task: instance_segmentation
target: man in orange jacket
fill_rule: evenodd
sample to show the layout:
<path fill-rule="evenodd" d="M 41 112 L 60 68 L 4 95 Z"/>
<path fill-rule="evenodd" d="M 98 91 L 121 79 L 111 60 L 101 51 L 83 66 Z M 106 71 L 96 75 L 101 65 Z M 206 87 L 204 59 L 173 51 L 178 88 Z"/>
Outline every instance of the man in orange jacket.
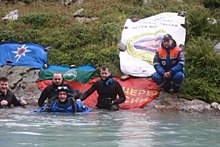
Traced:
<path fill-rule="evenodd" d="M 152 73 L 152 80 L 158 84 L 164 91 L 168 92 L 172 89 L 174 90 L 172 91 L 176 93 L 180 91 L 179 90 L 182 84 L 184 77 L 184 70 L 183 72 L 185 60 L 184 54 L 181 48 L 177 46 L 175 41 L 170 34 L 165 34 L 167 35 L 164 35 L 162 43 L 160 48 L 157 49 L 154 59 L 154 67 L 156 71 L 153 75 Z"/>

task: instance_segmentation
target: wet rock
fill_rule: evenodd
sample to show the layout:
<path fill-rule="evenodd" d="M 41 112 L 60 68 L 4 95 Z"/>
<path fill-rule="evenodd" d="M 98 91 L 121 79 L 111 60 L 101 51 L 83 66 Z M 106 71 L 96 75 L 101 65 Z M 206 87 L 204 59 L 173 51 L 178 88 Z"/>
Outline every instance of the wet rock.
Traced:
<path fill-rule="evenodd" d="M 201 112 L 209 110 L 211 110 L 211 105 L 206 103 L 205 102 L 200 100 L 195 99 L 193 100 L 189 103 L 190 107 L 190 109 L 197 112 Z"/>
<path fill-rule="evenodd" d="M 158 97 L 148 104 L 147 103 L 146 109 L 150 109 L 165 110 L 175 110 L 179 111 L 194 112 L 199 112 L 212 111 L 219 107 L 220 109 L 220 106 L 218 105 L 212 106 L 216 108 L 215 109 L 211 107 L 211 105 L 203 101 L 196 99 L 192 100 L 192 101 L 184 99 L 185 98 L 179 98 L 177 94 L 175 93 L 169 93 L 162 91 Z"/>
<path fill-rule="evenodd" d="M 212 102 L 214 103 L 211 103 L 211 108 L 215 109 L 216 110 L 220 110 L 220 104 L 216 102 Z"/>

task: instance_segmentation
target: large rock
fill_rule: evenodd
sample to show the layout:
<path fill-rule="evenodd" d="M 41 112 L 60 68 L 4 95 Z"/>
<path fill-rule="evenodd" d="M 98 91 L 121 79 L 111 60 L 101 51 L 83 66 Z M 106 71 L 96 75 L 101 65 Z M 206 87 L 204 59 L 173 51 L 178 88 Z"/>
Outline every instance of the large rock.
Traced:
<path fill-rule="evenodd" d="M 159 96 L 160 97 L 158 97 L 147 105 L 145 109 L 155 109 L 163 111 L 173 111 L 173 110 L 191 112 L 198 112 L 215 111 L 219 111 L 219 109 L 220 107 L 218 103 L 212 104 L 213 106 L 203 101 L 196 99 L 192 100 L 192 101 L 184 99 L 185 98 L 180 98 L 174 93 L 161 92 Z"/>

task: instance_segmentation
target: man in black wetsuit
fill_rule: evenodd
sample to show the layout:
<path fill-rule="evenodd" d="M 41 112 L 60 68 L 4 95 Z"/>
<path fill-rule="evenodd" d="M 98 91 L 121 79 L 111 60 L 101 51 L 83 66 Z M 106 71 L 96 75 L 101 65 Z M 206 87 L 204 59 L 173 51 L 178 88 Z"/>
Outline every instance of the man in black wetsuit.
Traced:
<path fill-rule="evenodd" d="M 69 89 L 69 93 L 74 95 L 75 98 L 79 97 L 79 96 L 76 90 L 75 90 L 70 86 L 72 85 L 66 84 L 63 83 L 63 78 L 62 74 L 57 72 L 58 73 L 54 73 L 52 81 L 52 85 L 47 86 L 42 92 L 39 99 L 38 100 L 38 105 L 41 107 L 44 103 L 46 99 L 50 99 L 57 95 L 58 93 L 57 87 L 60 86 L 65 86 Z"/>
<path fill-rule="evenodd" d="M 97 91 L 98 95 L 99 95 L 98 98 L 96 106 L 99 109 L 107 109 L 113 111 L 117 111 L 119 108 L 119 104 L 124 102 L 126 99 L 124 92 L 120 84 L 120 83 L 113 79 L 112 74 L 108 66 L 102 66 L 100 70 L 100 75 L 101 79 L 97 81 L 85 92 L 80 96 L 81 101 L 83 101 L 94 92 Z M 118 99 L 117 97 L 118 95 Z"/>
<path fill-rule="evenodd" d="M 5 77 L 1 77 L 0 80 L 0 107 L 6 107 L 4 106 L 10 107 L 11 105 L 16 106 L 23 106 L 27 104 L 28 103 L 24 100 L 18 100 L 14 94 L 13 94 L 11 90 L 9 90 L 9 86 L 8 79 Z"/>

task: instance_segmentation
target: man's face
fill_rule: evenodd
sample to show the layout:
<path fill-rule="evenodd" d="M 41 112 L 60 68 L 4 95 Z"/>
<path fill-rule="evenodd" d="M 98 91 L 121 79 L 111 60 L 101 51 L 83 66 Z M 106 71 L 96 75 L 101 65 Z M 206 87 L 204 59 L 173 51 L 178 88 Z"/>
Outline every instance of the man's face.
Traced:
<path fill-rule="evenodd" d="M 163 44 L 165 48 L 168 48 L 172 45 L 173 41 L 174 40 L 171 39 L 167 40 L 163 40 Z"/>
<path fill-rule="evenodd" d="M 67 95 L 65 91 L 60 91 L 59 94 L 59 99 L 61 102 L 65 102 L 66 98 L 67 100 Z"/>
<path fill-rule="evenodd" d="M 62 75 L 60 73 L 56 73 L 53 75 L 53 79 L 52 79 L 54 84 L 57 85 L 61 85 L 62 83 L 62 79 L 63 81 Z"/>
<path fill-rule="evenodd" d="M 100 76 L 102 80 L 106 80 L 108 76 L 109 77 L 111 74 L 111 72 L 107 69 L 105 70 L 100 70 Z"/>
<path fill-rule="evenodd" d="M 0 91 L 6 94 L 9 87 L 8 82 L 9 81 L 3 82 L 5 81 L 0 81 Z"/>

